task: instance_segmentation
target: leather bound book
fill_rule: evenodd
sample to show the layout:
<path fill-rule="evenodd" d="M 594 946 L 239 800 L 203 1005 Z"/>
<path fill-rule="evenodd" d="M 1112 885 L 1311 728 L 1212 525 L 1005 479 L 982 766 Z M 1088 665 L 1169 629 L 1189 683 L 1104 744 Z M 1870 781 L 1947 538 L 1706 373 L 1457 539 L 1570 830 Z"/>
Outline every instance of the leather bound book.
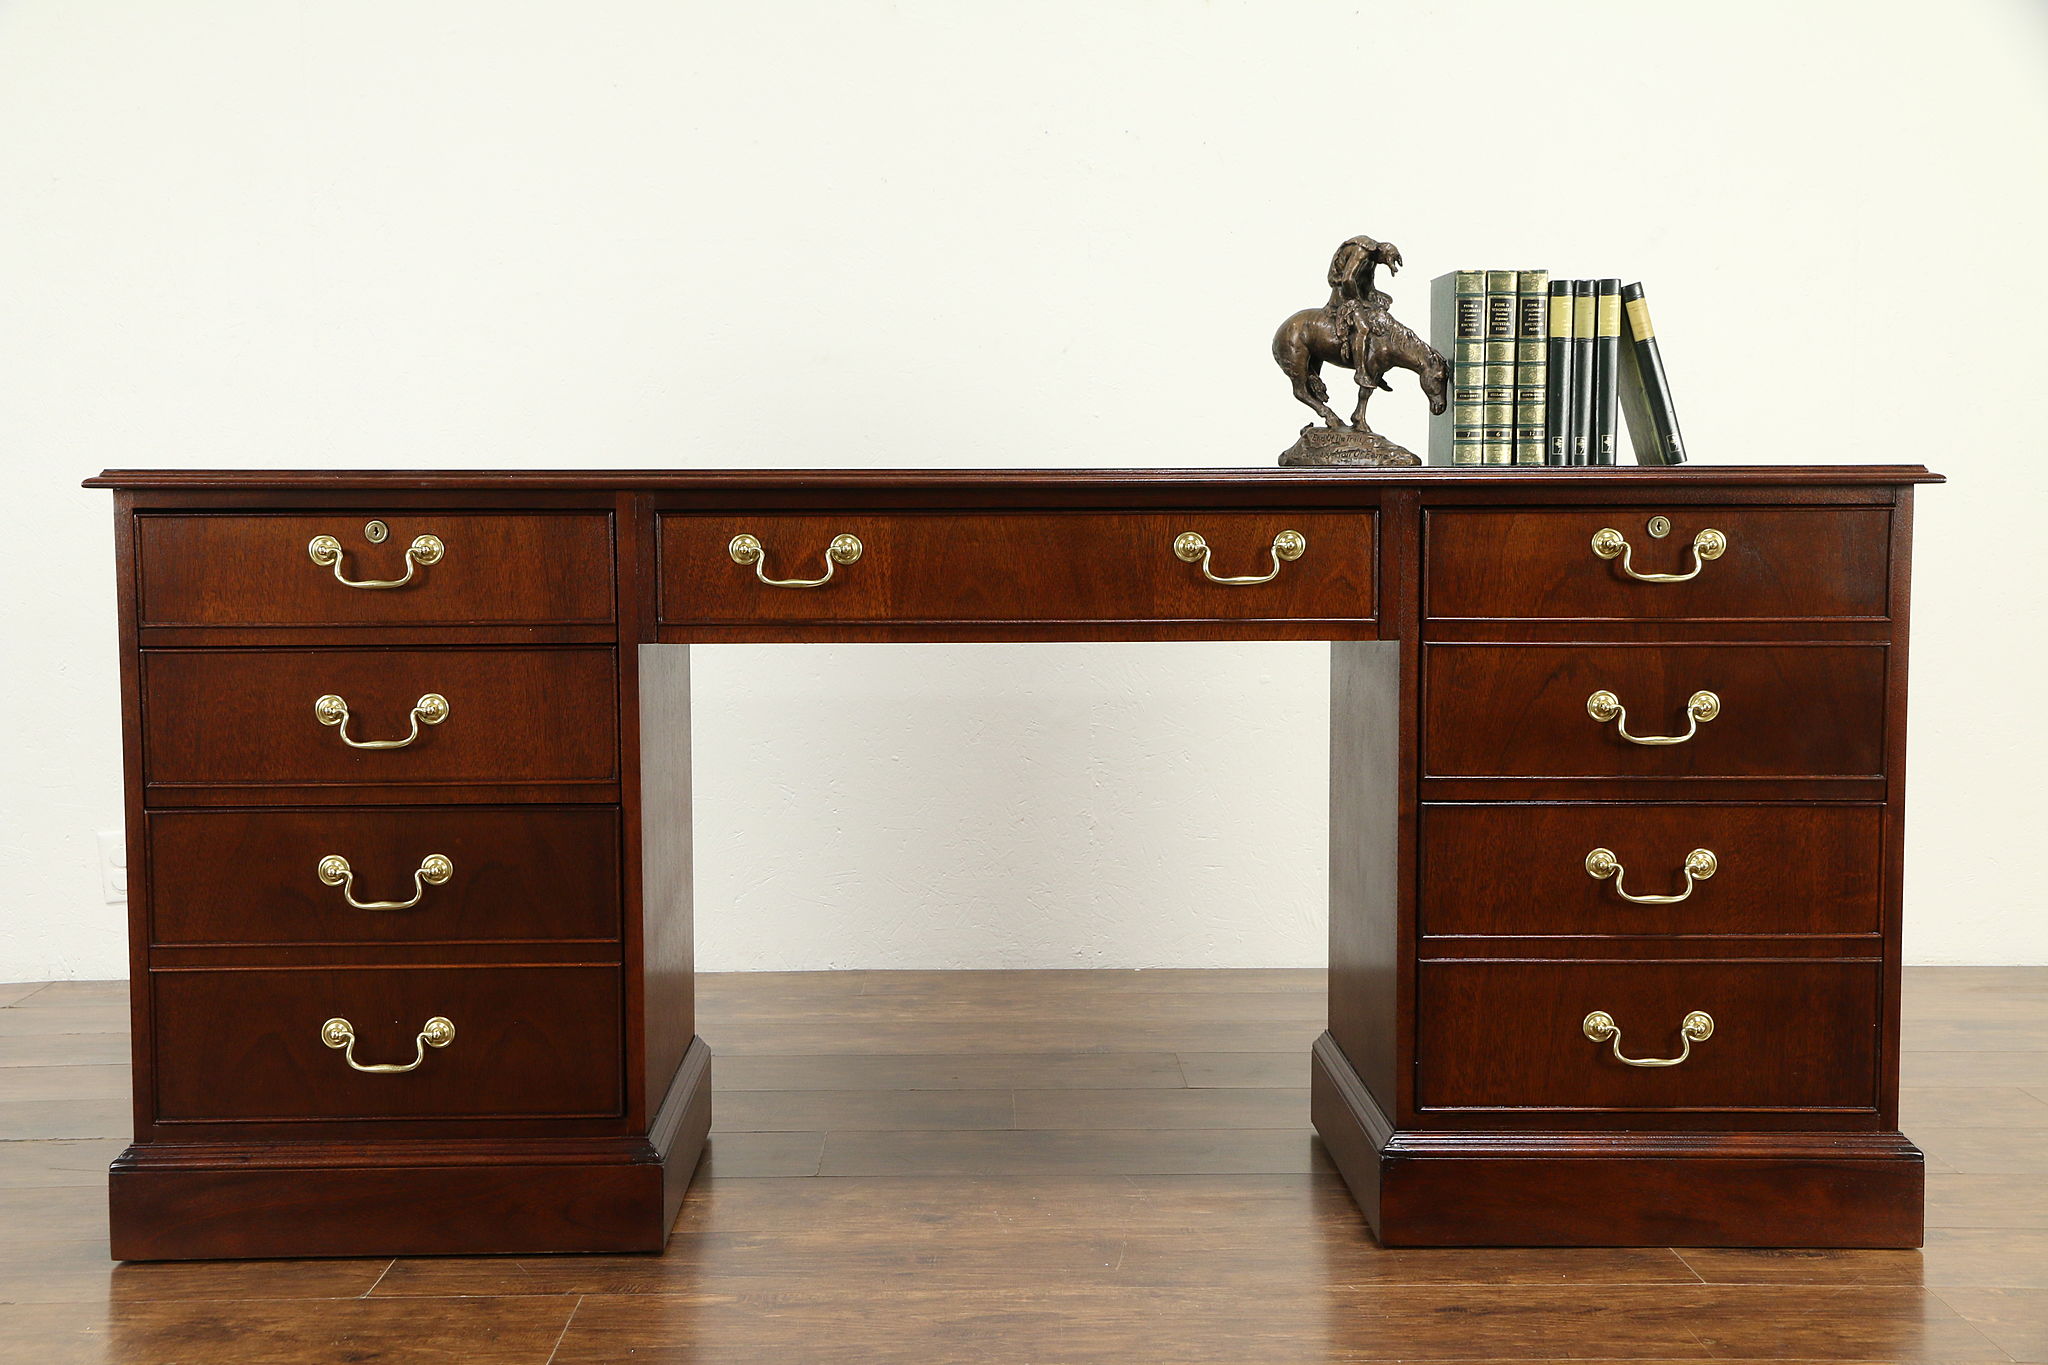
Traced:
<path fill-rule="evenodd" d="M 1571 422 L 1572 438 L 1568 464 L 1585 465 L 1590 462 L 1590 443 L 1593 423 L 1594 311 L 1593 281 L 1575 279 L 1572 283 L 1573 307 L 1572 417 Z"/>
<path fill-rule="evenodd" d="M 1626 344 L 1620 346 L 1619 399 L 1639 465 L 1674 465 L 1686 462 L 1686 454 L 1660 350 L 1644 298 L 1641 282 L 1624 285 L 1621 295 L 1627 330 Z"/>
<path fill-rule="evenodd" d="M 1476 465 L 1482 462 L 1482 430 L 1484 422 L 1485 271 L 1462 270 L 1455 273 L 1451 463 L 1455 465 Z"/>
<path fill-rule="evenodd" d="M 1548 274 L 1546 270 L 1518 271 L 1516 357 L 1515 439 L 1514 462 L 1518 465 L 1541 465 L 1545 463 L 1546 441 Z"/>
<path fill-rule="evenodd" d="M 1593 385 L 1594 423 L 1589 449 L 1589 464 L 1611 467 L 1617 463 L 1617 366 L 1619 358 L 1621 326 L 1621 281 L 1616 277 L 1596 281 Z"/>
<path fill-rule="evenodd" d="M 1515 271 L 1486 271 L 1486 318 L 1484 411 L 1482 431 L 1482 464 L 1505 465 L 1513 463 L 1515 409 L 1515 312 L 1517 300 L 1517 277 Z"/>
<path fill-rule="evenodd" d="M 1561 466 L 1569 463 L 1572 429 L 1573 349 L 1572 345 L 1573 313 L 1571 282 L 1562 279 L 1549 282 L 1546 405 L 1546 465 Z"/>

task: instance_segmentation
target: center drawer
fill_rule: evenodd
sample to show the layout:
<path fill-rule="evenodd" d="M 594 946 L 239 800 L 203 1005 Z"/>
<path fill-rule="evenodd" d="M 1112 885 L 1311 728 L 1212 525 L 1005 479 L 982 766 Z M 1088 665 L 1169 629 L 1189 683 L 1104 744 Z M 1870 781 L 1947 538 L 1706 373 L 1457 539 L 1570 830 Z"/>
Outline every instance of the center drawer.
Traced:
<path fill-rule="evenodd" d="M 617 683 L 613 652 L 607 648 L 540 650 L 150 650 L 142 653 L 146 782 L 153 786 L 233 785 L 282 788 L 329 785 L 367 785 L 388 788 L 454 784 L 612 781 L 617 775 Z"/>
<path fill-rule="evenodd" d="M 1870 777 L 1883 775 L 1886 651 L 1882 645 L 1548 645 L 1436 644 L 1425 645 L 1424 774 L 1431 777 Z M 1712 707 L 1693 700 L 1710 693 Z"/>
<path fill-rule="evenodd" d="M 834 514 L 667 514 L 660 521 L 661 620 L 666 623 L 969 621 L 982 622 L 1249 619 L 1362 620 L 1375 616 L 1373 513 L 1176 511 L 1132 513 Z M 1266 581 L 1220 583 L 1216 578 Z"/>
<path fill-rule="evenodd" d="M 1881 965 L 1873 961 L 1794 962 L 1624 961 L 1533 962 L 1457 960 L 1420 964 L 1416 1014 L 1418 1104 L 1427 1109 L 1673 1110 L 1865 1109 L 1875 1107 Z M 1688 1039 L 1682 1025 L 1695 1011 L 1712 1019 L 1710 1035 Z M 1586 1019 L 1597 1012 L 1611 1020 L 1616 1035 L 1589 1037 Z M 1683 1057 L 1676 1065 L 1631 1065 L 1620 1058 L 1657 1062 Z"/>
<path fill-rule="evenodd" d="M 158 1118 L 165 1121 L 566 1117 L 606 1117 L 620 1113 L 622 1091 L 619 971 L 611 966 L 495 967 L 438 966 L 429 968 L 344 968 L 155 972 L 152 977 Z M 440 1047 L 419 1040 L 432 1020 L 446 1020 L 453 1032 Z M 332 1046 L 325 1025 L 343 1019 L 354 1041 Z M 401 1072 L 358 1071 L 349 1062 L 365 1067 L 417 1066 Z"/>
<path fill-rule="evenodd" d="M 620 932 L 619 817 L 615 806 L 434 807 L 412 808 L 151 811 L 146 815 L 152 938 L 157 945 L 242 944 L 362 944 L 588 940 L 617 941 Z"/>

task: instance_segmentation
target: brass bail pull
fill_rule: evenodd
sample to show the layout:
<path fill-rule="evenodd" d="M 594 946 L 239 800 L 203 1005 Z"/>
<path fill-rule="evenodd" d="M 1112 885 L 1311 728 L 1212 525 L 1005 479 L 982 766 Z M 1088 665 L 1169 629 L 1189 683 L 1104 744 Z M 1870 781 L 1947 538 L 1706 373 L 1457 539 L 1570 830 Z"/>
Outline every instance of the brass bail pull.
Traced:
<path fill-rule="evenodd" d="M 1635 1058 L 1624 1055 L 1621 1050 L 1621 1032 L 1614 1018 L 1607 1011 L 1595 1010 L 1586 1015 L 1581 1025 L 1585 1036 L 1597 1043 L 1610 1042 L 1614 1058 L 1626 1065 L 1639 1068 L 1663 1068 L 1677 1066 L 1688 1060 L 1693 1043 L 1705 1041 L 1713 1035 L 1716 1023 L 1710 1015 L 1702 1011 L 1692 1011 L 1685 1015 L 1680 1026 L 1682 1048 L 1679 1056 L 1667 1058 Z"/>
<path fill-rule="evenodd" d="M 728 546 L 728 555 L 733 562 L 744 567 L 751 566 L 760 582 L 771 587 L 796 589 L 821 587 L 831 582 L 838 566 L 852 564 L 860 560 L 864 552 L 864 546 L 857 536 L 847 533 L 836 535 L 829 543 L 825 552 L 825 571 L 822 576 L 811 579 L 779 579 L 769 577 L 765 571 L 766 552 L 762 542 L 752 534 L 742 533 L 733 537 Z"/>
<path fill-rule="evenodd" d="M 409 746 L 421 736 L 421 725 L 439 725 L 450 714 L 450 704 L 443 695 L 429 692 L 417 699 L 410 711 L 411 725 L 408 733 L 403 739 L 364 741 L 356 740 L 348 734 L 347 726 L 350 716 L 348 705 L 342 697 L 332 694 L 323 695 L 314 702 L 315 717 L 322 725 L 336 728 L 344 744 L 354 749 L 371 750 L 401 749 Z"/>
<path fill-rule="evenodd" d="M 447 1046 L 453 1039 L 455 1030 L 451 1020 L 436 1015 L 425 1022 L 416 1038 L 416 1056 L 410 1063 L 363 1064 L 353 1058 L 354 1028 L 346 1018 L 330 1018 L 321 1026 L 320 1035 L 322 1042 L 330 1048 L 343 1050 L 346 1064 L 354 1071 L 373 1074 L 402 1074 L 411 1072 L 421 1067 L 427 1047 L 439 1049 Z"/>
<path fill-rule="evenodd" d="M 1289 529 L 1281 531 L 1274 536 L 1270 545 L 1271 569 L 1263 575 L 1241 576 L 1218 576 L 1211 568 L 1212 551 L 1204 536 L 1196 531 L 1183 532 L 1172 542 L 1172 551 L 1177 558 L 1187 563 L 1199 563 L 1201 574 L 1211 583 L 1228 586 L 1256 585 L 1271 582 L 1279 575 L 1283 561 L 1291 562 L 1300 559 L 1305 553 L 1308 544 L 1303 533 Z"/>
<path fill-rule="evenodd" d="M 1684 889 L 1676 894 L 1660 895 L 1642 895 L 1630 893 L 1623 888 L 1622 880 L 1625 870 L 1611 850 L 1600 847 L 1589 852 L 1584 861 L 1585 871 L 1597 881 L 1612 878 L 1616 895 L 1631 903 L 1647 905 L 1666 905 L 1684 902 L 1691 897 L 1697 884 L 1714 876 L 1719 867 L 1716 855 L 1709 849 L 1696 848 L 1687 855 L 1683 863 Z"/>
<path fill-rule="evenodd" d="M 1728 544 L 1725 534 L 1715 529 L 1702 529 L 1692 540 L 1692 566 L 1689 571 L 1677 574 L 1643 573 L 1632 568 L 1632 548 L 1619 530 L 1609 527 L 1597 531 L 1591 540 L 1592 551 L 1599 559 L 1610 560 L 1620 559 L 1619 567 L 1628 578 L 1647 583 L 1677 583 L 1689 581 L 1699 576 L 1706 562 L 1720 558 L 1726 551 Z"/>
<path fill-rule="evenodd" d="M 1634 735 L 1626 729 L 1626 712 L 1615 693 L 1602 689 L 1589 695 L 1585 708 L 1591 717 L 1601 723 L 1614 722 L 1621 738 L 1633 744 L 1644 746 L 1665 746 L 1686 743 L 1699 734 L 1699 726 L 1716 718 L 1721 713 L 1721 701 L 1714 692 L 1703 690 L 1695 692 L 1687 701 L 1686 710 L 1689 722 L 1685 733 L 1673 736 Z"/>
<path fill-rule="evenodd" d="M 405 901 L 358 901 L 353 894 L 353 871 L 347 859 L 337 854 L 323 855 L 316 867 L 316 873 L 322 884 L 341 887 L 344 900 L 353 909 L 372 911 L 394 911 L 415 908 L 423 900 L 427 885 L 443 885 L 453 876 L 453 864 L 447 856 L 438 853 L 427 855 L 413 874 L 414 894 Z"/>
<path fill-rule="evenodd" d="M 345 575 L 343 562 L 344 552 L 339 540 L 331 535 L 322 534 L 314 537 L 308 544 L 308 556 L 316 565 L 332 568 L 335 579 L 345 587 L 364 590 L 387 590 L 405 587 L 415 581 L 415 574 L 420 566 L 434 564 L 444 557 L 446 545 L 436 536 L 425 533 L 414 538 L 406 552 L 406 572 L 402 578 L 387 580 L 352 580 Z"/>

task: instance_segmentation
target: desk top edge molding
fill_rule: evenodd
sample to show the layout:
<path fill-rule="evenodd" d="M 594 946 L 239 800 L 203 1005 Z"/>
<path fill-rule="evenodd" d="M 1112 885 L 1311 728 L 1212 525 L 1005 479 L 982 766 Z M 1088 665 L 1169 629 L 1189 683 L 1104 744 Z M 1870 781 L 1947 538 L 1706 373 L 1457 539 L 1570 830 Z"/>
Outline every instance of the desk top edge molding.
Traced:
<path fill-rule="evenodd" d="M 1574 468 L 1327 468 L 1292 470 L 1269 468 L 1020 468 L 523 470 L 334 470 L 110 469 L 82 483 L 88 489 L 182 492 L 281 490 L 463 491 L 467 490 L 620 491 L 718 490 L 775 492 L 860 490 L 881 493 L 898 489 L 977 491 L 1057 488 L 1156 493 L 1204 490 L 1258 491 L 1415 488 L 1436 491 L 1518 489 L 1609 493 L 1648 488 L 1711 487 L 1715 489 L 1870 486 L 1943 483 L 1945 478 L 1918 464 L 1868 465 L 1801 465 Z"/>

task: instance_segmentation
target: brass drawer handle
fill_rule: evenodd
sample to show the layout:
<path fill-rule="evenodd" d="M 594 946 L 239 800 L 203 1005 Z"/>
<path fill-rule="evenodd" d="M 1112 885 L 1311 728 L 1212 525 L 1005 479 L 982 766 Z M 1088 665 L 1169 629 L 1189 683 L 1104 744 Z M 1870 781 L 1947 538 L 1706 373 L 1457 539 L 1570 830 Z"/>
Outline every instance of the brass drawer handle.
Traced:
<path fill-rule="evenodd" d="M 427 1047 L 443 1048 L 453 1040 L 455 1029 L 451 1021 L 444 1017 L 436 1016 L 426 1021 L 416 1038 L 416 1057 L 408 1064 L 361 1064 L 353 1058 L 354 1029 L 346 1018 L 329 1018 L 321 1027 L 320 1037 L 327 1047 L 344 1050 L 345 1059 L 350 1068 L 359 1072 L 378 1074 L 404 1074 L 415 1070 L 422 1064 Z"/>
<path fill-rule="evenodd" d="M 1591 547 L 1596 556 L 1604 560 L 1620 559 L 1620 568 L 1629 578 L 1648 583 L 1675 583 L 1689 581 L 1699 576 L 1706 561 L 1718 559 L 1727 549 L 1727 537 L 1716 529 L 1704 529 L 1697 533 L 1692 542 L 1693 565 L 1689 572 L 1678 574 L 1641 573 L 1631 567 L 1632 549 L 1621 532 L 1613 528 L 1602 528 L 1591 538 Z"/>
<path fill-rule="evenodd" d="M 1611 1015 L 1604 1011 L 1596 1010 L 1587 1015 L 1582 1022 L 1582 1030 L 1588 1038 L 1598 1043 L 1611 1041 L 1613 1056 L 1625 1065 L 1643 1068 L 1660 1068 L 1677 1066 L 1689 1058 L 1692 1044 L 1710 1039 L 1715 1029 L 1715 1023 L 1711 1016 L 1701 1010 L 1686 1014 L 1679 1027 L 1683 1042 L 1682 1052 L 1675 1058 L 1630 1058 L 1621 1052 L 1620 1029 Z"/>
<path fill-rule="evenodd" d="M 1199 563 L 1202 574 L 1211 583 L 1229 586 L 1257 585 L 1273 581 L 1279 574 L 1282 562 L 1298 560 L 1305 554 L 1307 543 L 1303 533 L 1290 529 L 1281 531 L 1274 536 L 1270 547 L 1272 567 L 1268 573 L 1255 576 L 1217 576 L 1210 568 L 1212 550 L 1200 532 L 1185 531 L 1175 538 L 1172 547 L 1173 554 L 1186 563 Z"/>
<path fill-rule="evenodd" d="M 327 694 L 315 700 L 314 709 L 320 725 L 338 727 L 341 740 L 351 748 L 369 750 L 399 749 L 411 745 L 421 735 L 420 724 L 437 725 L 447 718 L 451 707 L 446 698 L 437 693 L 422 694 L 410 711 L 411 726 L 407 737 L 396 740 L 359 741 L 350 737 L 346 728 L 349 717 L 348 704 L 339 695 Z"/>
<path fill-rule="evenodd" d="M 856 536 L 844 533 L 834 536 L 825 552 L 826 572 L 816 579 L 773 579 L 765 574 L 765 551 L 761 541 L 751 534 L 743 533 L 733 537 L 728 546 L 728 553 L 733 562 L 742 566 L 752 566 L 760 583 L 779 588 L 816 588 L 831 582 L 839 565 L 851 565 L 862 557 L 864 546 Z"/>
<path fill-rule="evenodd" d="M 358 910 L 390 911 L 411 909 L 420 904 L 424 896 L 426 885 L 444 885 L 453 875 L 452 861 L 443 854 L 427 854 L 413 874 L 415 894 L 406 901 L 357 901 L 353 895 L 353 874 L 348 859 L 332 853 L 319 859 L 316 870 L 320 881 L 327 885 L 342 887 L 345 903 Z"/>
<path fill-rule="evenodd" d="M 435 564 L 445 555 L 445 544 L 436 536 L 425 534 L 415 537 L 406 552 L 406 571 L 404 577 L 393 580 L 351 580 L 343 572 L 343 549 L 337 537 L 323 534 L 314 537 L 308 544 L 308 555 L 316 565 L 332 568 L 335 580 L 352 589 L 381 590 L 401 588 L 413 582 L 418 566 Z"/>
<path fill-rule="evenodd" d="M 1686 856 L 1683 866 L 1685 886 L 1683 891 L 1670 895 L 1635 895 L 1624 890 L 1621 880 L 1625 870 L 1612 851 L 1600 846 L 1589 852 L 1584 861 L 1585 870 L 1596 880 L 1613 878 L 1615 893 L 1628 902 L 1647 905 L 1665 905 L 1679 903 L 1691 898 L 1697 882 L 1712 878 L 1718 869 L 1717 857 L 1710 849 L 1696 848 Z"/>
<path fill-rule="evenodd" d="M 1618 734 L 1630 743 L 1645 746 L 1661 746 L 1685 743 L 1695 737 L 1701 723 L 1713 721 L 1720 713 L 1722 703 L 1715 693 L 1704 690 L 1695 692 L 1687 701 L 1688 727 L 1684 734 L 1673 736 L 1637 736 L 1626 731 L 1626 713 L 1616 694 L 1603 689 L 1590 695 L 1586 703 L 1587 713 L 1599 723 L 1616 722 Z"/>

